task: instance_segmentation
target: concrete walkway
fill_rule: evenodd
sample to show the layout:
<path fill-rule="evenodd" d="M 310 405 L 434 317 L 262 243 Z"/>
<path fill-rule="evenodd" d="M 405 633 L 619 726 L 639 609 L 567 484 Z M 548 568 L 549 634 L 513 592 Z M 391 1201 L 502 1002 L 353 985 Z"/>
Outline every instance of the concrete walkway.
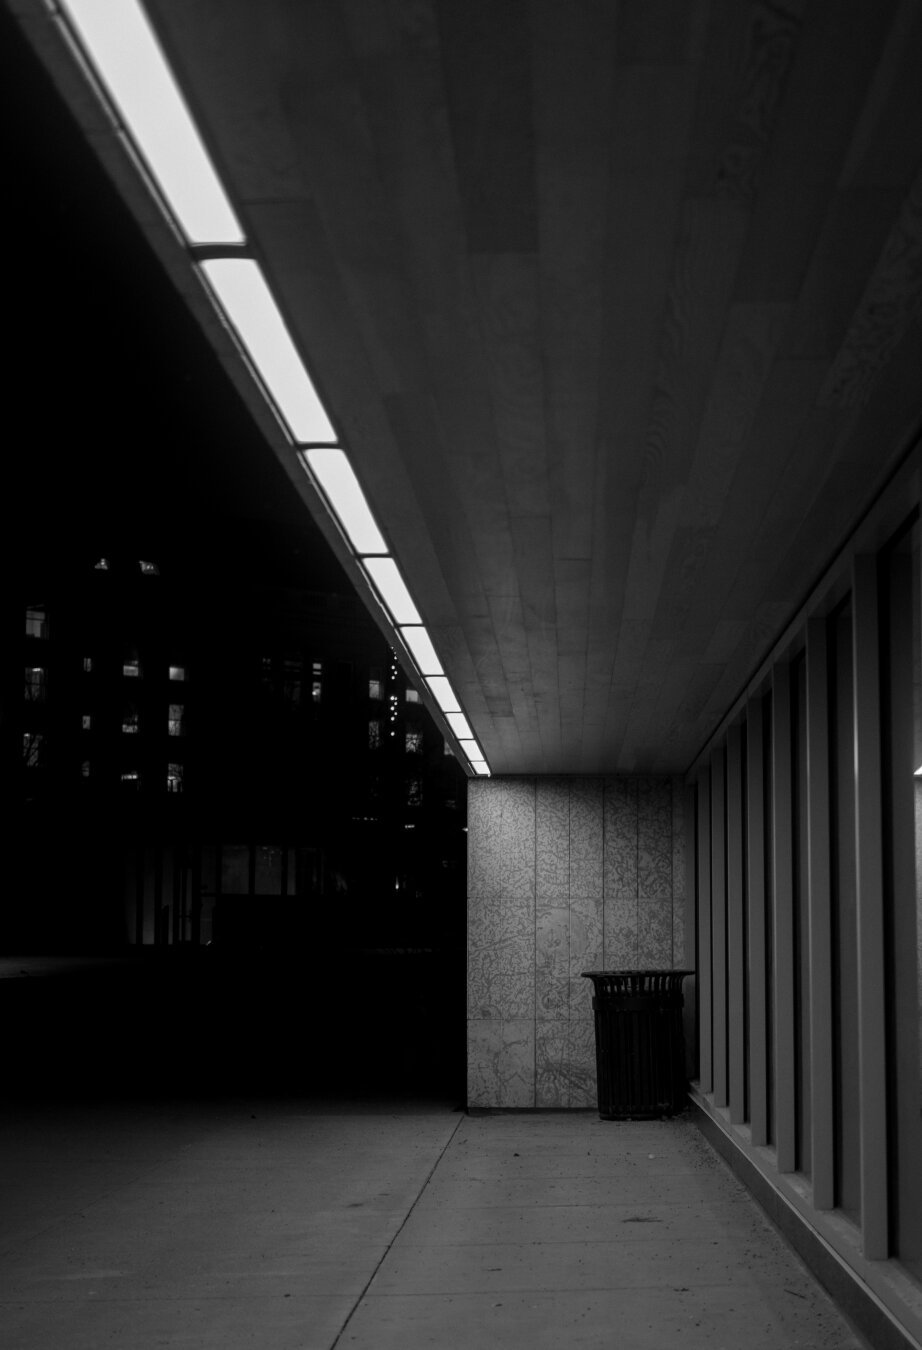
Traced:
<path fill-rule="evenodd" d="M 864 1347 L 689 1121 L 614 1124 L 589 1113 L 469 1117 L 443 1106 L 240 1101 L 205 1104 L 22 1105 L 7 1112 L 0 1129 L 0 1340 L 6 1350 L 138 1350 L 156 1347 L 377 1350 L 610 1347 L 620 1350 L 764 1350 Z"/>

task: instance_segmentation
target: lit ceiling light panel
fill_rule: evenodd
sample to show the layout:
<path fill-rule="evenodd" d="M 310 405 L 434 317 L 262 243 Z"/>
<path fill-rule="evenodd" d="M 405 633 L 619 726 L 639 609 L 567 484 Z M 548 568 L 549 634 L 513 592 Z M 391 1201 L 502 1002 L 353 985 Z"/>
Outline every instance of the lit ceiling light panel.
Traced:
<path fill-rule="evenodd" d="M 425 676 L 442 676 L 444 672 L 429 635 L 425 627 L 406 626 L 399 630 L 402 638 L 409 650 L 421 674 Z"/>
<path fill-rule="evenodd" d="M 396 626 L 421 624 L 421 620 L 418 612 L 394 560 L 390 558 L 382 558 L 369 557 L 362 560 L 362 566 L 368 576 Z"/>
<path fill-rule="evenodd" d="M 258 265 L 254 260 L 242 256 L 204 260 L 200 265 L 221 306 L 249 355 L 265 386 L 289 428 L 294 441 L 300 443 L 320 442 L 334 443 L 337 438 Z"/>
<path fill-rule="evenodd" d="M 470 761 L 471 766 L 476 773 L 481 776 L 490 776 L 490 770 L 485 760 L 478 761 Z"/>
<path fill-rule="evenodd" d="M 476 741 L 469 739 L 459 741 L 469 761 L 473 764 L 479 762 L 485 762 L 483 753 Z"/>
<path fill-rule="evenodd" d="M 444 714 L 461 712 L 460 706 L 448 679 L 444 677 L 431 677 L 426 682 L 439 708 Z"/>
<path fill-rule="evenodd" d="M 63 0 L 62 8 L 78 36 L 98 76 L 108 92 L 125 127 L 146 162 L 180 228 L 190 243 L 243 244 L 244 235 L 141 5 L 132 0 Z"/>
<path fill-rule="evenodd" d="M 467 719 L 463 713 L 446 713 L 445 719 L 456 738 L 460 740 L 473 739 L 473 732 Z"/>
<path fill-rule="evenodd" d="M 345 452 L 338 448 L 324 447 L 305 450 L 301 455 L 315 478 L 355 552 L 359 554 L 386 554 L 388 550 Z"/>

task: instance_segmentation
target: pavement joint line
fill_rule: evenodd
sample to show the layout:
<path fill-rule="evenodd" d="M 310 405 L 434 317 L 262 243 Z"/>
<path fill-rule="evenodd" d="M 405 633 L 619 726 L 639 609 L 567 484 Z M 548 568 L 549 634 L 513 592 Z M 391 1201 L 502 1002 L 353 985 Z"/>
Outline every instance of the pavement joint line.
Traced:
<path fill-rule="evenodd" d="M 358 1308 L 364 1299 L 377 1274 L 405 1227 L 426 1190 L 435 1172 L 452 1143 L 465 1118 L 465 1114 L 460 1114 L 459 1118 L 420 1187 L 419 1191 L 403 1218 L 397 1230 L 386 1246 L 367 1281 L 357 1296 L 339 1331 L 330 1345 L 330 1350 L 335 1350 Z"/>

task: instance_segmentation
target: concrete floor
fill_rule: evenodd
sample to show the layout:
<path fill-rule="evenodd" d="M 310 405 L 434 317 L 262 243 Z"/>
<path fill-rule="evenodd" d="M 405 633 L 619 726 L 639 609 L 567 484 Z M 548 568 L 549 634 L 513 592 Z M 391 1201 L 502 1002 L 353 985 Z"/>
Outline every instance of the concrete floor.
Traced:
<path fill-rule="evenodd" d="M 178 1347 L 385 1350 L 396 1348 L 588 1347 L 776 1350 L 864 1346 L 688 1119 L 638 1124 L 602 1122 L 592 1113 L 469 1117 L 444 1105 L 242 1100 L 205 1103 L 30 1103 L 9 1108 L 0 1124 L 0 1339 L 6 1350 Z"/>

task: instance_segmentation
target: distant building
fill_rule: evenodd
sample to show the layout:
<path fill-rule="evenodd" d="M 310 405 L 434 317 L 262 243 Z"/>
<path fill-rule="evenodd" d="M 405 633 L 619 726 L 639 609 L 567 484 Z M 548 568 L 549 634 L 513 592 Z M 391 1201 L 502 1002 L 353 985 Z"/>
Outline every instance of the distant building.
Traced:
<path fill-rule="evenodd" d="M 357 598 L 258 583 L 217 585 L 212 574 L 154 560 L 99 557 L 24 604 L 24 678 L 20 729 L 24 799 L 23 840 L 31 861 L 5 944 L 9 948 L 96 950 L 135 944 L 182 944 L 274 949 L 316 941 L 319 932 L 342 947 L 430 947 L 448 941 L 448 927 L 463 915 L 466 777 L 389 646 Z"/>

